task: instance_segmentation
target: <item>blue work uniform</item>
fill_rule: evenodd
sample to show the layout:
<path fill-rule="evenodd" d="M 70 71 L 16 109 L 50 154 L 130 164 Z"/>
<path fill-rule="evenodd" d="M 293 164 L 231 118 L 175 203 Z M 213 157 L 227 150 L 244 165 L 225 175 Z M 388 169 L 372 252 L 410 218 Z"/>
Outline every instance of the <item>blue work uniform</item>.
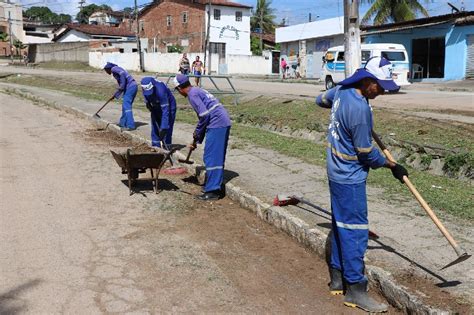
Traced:
<path fill-rule="evenodd" d="M 230 133 L 231 123 L 230 118 L 226 110 L 219 100 L 207 91 L 197 87 L 192 87 L 188 94 L 189 101 L 197 115 L 199 120 L 194 133 L 194 137 L 200 144 L 206 138 L 204 153 L 204 162 L 206 169 L 206 179 L 204 192 L 209 192 L 221 189 L 224 177 L 224 172 L 226 152 Z"/>
<path fill-rule="evenodd" d="M 122 114 L 119 122 L 119 126 L 126 128 L 135 129 L 135 123 L 132 110 L 132 106 L 138 90 L 137 88 L 137 84 L 131 75 L 127 71 L 122 68 L 118 66 L 111 67 L 112 74 L 116 80 L 119 86 L 114 96 L 117 100 L 123 95 L 122 110 Z"/>
<path fill-rule="evenodd" d="M 327 170 L 331 199 L 332 219 L 331 258 L 330 262 L 331 268 L 341 270 L 346 281 L 350 284 L 358 283 L 366 280 L 364 273 L 364 265 L 363 258 L 367 249 L 369 225 L 367 211 L 366 180 L 370 168 L 378 168 L 386 165 L 386 159 L 377 148 L 373 147 L 371 134 L 373 124 L 372 111 L 368 101 L 351 86 L 338 86 L 316 97 L 316 102 L 320 107 L 331 108 L 331 113 L 327 139 Z"/>
<path fill-rule="evenodd" d="M 175 98 L 169 88 L 162 82 L 152 79 L 151 82 L 153 85 L 153 93 L 149 95 L 144 95 L 145 102 L 147 107 L 151 113 L 151 132 L 152 146 L 161 147 L 161 140 L 168 146 L 172 144 L 172 138 L 173 128 L 176 116 L 177 107 Z M 160 139 L 160 131 L 166 131 L 166 135 L 165 139 Z"/>

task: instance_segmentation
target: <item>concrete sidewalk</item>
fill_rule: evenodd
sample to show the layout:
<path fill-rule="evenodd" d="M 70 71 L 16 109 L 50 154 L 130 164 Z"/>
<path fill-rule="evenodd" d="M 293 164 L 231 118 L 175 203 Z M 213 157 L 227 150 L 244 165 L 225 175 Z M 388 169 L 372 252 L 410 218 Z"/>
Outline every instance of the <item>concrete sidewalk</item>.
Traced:
<path fill-rule="evenodd" d="M 402 282 L 417 282 L 427 278 L 432 280 L 443 290 L 471 301 L 474 294 L 474 263 L 472 259 L 443 271 L 438 271 L 441 267 L 455 259 L 456 254 L 415 200 L 386 200 L 382 190 L 369 187 L 368 194 L 371 229 L 381 237 L 378 241 L 370 241 L 367 256 L 370 264 L 380 266 L 391 273 Z M 241 188 L 265 202 L 271 203 L 276 194 L 283 192 L 301 192 L 308 199 L 324 208 L 329 209 L 329 193 L 324 169 L 283 155 L 270 150 L 259 148 L 231 137 L 226 166 L 228 178 L 232 184 Z M 85 100 L 59 92 L 30 87 L 0 83 L 0 89 L 10 88 L 37 96 L 50 102 L 78 109 L 91 115 L 103 104 L 98 102 Z M 284 209 L 309 226 L 328 232 L 330 227 L 329 217 L 308 207 L 292 206 Z M 444 222 L 453 235 L 469 253 L 474 252 L 474 230 L 471 225 L 447 218 Z M 193 126 L 187 124 L 177 123 L 175 127 L 174 142 L 183 144 L 192 142 Z M 148 113 L 135 111 L 135 119 L 143 124 L 133 133 L 149 138 L 150 134 Z M 114 122 L 118 121 L 120 114 L 120 104 L 111 104 L 101 114 L 103 119 Z M 432 292 L 416 292 L 427 298 L 437 298 L 431 294 L 441 290 L 433 286 Z M 198 161 L 202 155 L 201 145 L 192 157 Z M 394 180 L 388 170 L 378 170 L 387 174 L 387 180 Z"/>

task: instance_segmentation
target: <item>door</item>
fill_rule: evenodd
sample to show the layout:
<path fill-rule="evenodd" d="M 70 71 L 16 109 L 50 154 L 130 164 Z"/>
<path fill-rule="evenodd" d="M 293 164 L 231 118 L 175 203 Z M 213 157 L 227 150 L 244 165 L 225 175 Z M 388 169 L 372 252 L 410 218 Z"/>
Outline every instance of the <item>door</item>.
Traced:
<path fill-rule="evenodd" d="M 315 73 L 314 72 L 314 58 L 313 54 L 310 54 L 306 55 L 306 78 L 314 78 Z"/>
<path fill-rule="evenodd" d="M 278 51 L 272 51 L 272 73 L 275 74 L 279 74 L 280 70 L 280 52 Z"/>
<path fill-rule="evenodd" d="M 210 43 L 210 46 L 211 54 L 216 54 L 219 56 L 218 65 L 218 74 L 223 74 L 223 75 L 228 73 L 228 67 L 226 63 L 226 44 L 224 43 Z"/>
<path fill-rule="evenodd" d="M 467 38 L 467 53 L 466 72 L 466 78 L 474 78 L 474 34 L 472 35 L 468 35 Z"/>
<path fill-rule="evenodd" d="M 414 39 L 412 47 L 413 47 L 412 58 L 412 70 L 414 65 L 421 65 L 423 74 L 421 78 L 444 78 L 445 54 L 445 38 L 424 38 L 422 39 Z"/>

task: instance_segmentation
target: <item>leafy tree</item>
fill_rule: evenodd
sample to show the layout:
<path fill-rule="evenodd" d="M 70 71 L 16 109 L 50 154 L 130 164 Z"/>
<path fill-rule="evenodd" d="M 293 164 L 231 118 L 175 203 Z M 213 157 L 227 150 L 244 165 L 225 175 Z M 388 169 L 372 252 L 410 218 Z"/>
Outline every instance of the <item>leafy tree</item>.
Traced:
<path fill-rule="evenodd" d="M 27 47 L 27 45 L 23 44 L 23 42 L 19 40 L 14 40 L 13 45 L 16 49 L 16 54 L 20 56 L 21 54 L 21 50 L 26 49 Z"/>
<path fill-rule="evenodd" d="M 170 53 L 182 53 L 184 51 L 184 47 L 180 46 L 182 45 L 177 44 L 177 45 L 168 46 L 167 48 L 167 52 Z"/>
<path fill-rule="evenodd" d="M 262 18 L 262 26 L 263 32 L 268 33 L 273 33 L 275 28 L 275 24 L 274 19 L 276 18 L 274 14 L 274 10 L 271 6 L 272 2 L 271 0 L 257 0 L 256 8 L 253 12 L 251 19 L 251 28 L 253 32 L 260 28 L 260 22 Z"/>
<path fill-rule="evenodd" d="M 62 24 L 71 22 L 72 18 L 70 15 L 64 14 L 57 14 L 53 12 L 47 7 L 40 7 L 34 6 L 24 11 L 23 15 L 28 19 L 28 20 L 51 24 Z"/>
<path fill-rule="evenodd" d="M 0 42 L 4 42 L 8 41 L 8 34 L 4 32 L 0 32 Z"/>
<path fill-rule="evenodd" d="M 362 19 L 360 24 L 367 24 L 373 20 L 373 25 L 380 25 L 392 22 L 400 22 L 412 20 L 416 18 L 418 14 L 428 17 L 429 15 L 425 8 L 420 3 L 418 0 L 363 0 L 373 4 Z"/>
<path fill-rule="evenodd" d="M 101 5 L 92 4 L 90 5 L 85 6 L 77 13 L 76 18 L 77 21 L 82 24 L 87 24 L 90 16 L 91 15 L 95 12 L 101 10 L 111 11 L 112 9 L 111 7 L 105 4 Z"/>
<path fill-rule="evenodd" d="M 260 56 L 262 55 L 262 51 L 260 49 L 260 38 L 256 36 L 251 36 L 251 40 L 250 44 L 252 53 L 253 55 Z"/>

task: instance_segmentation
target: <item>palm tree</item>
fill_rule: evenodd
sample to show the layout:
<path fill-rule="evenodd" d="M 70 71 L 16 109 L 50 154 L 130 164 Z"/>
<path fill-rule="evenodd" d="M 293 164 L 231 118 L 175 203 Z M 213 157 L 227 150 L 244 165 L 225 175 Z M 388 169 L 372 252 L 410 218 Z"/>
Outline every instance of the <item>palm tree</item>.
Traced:
<path fill-rule="evenodd" d="M 373 25 L 380 25 L 392 22 L 400 22 L 412 20 L 416 18 L 418 14 L 428 17 L 429 15 L 425 8 L 420 3 L 418 0 L 364 0 L 373 4 L 362 19 L 360 24 L 368 24 L 373 18 Z"/>
<path fill-rule="evenodd" d="M 271 0 L 257 0 L 256 8 L 251 19 L 251 26 L 252 32 L 260 28 L 260 24 L 262 21 L 262 32 L 267 33 L 273 33 L 275 28 L 275 24 L 274 19 L 275 19 L 274 10 L 271 6 L 272 2 Z"/>

